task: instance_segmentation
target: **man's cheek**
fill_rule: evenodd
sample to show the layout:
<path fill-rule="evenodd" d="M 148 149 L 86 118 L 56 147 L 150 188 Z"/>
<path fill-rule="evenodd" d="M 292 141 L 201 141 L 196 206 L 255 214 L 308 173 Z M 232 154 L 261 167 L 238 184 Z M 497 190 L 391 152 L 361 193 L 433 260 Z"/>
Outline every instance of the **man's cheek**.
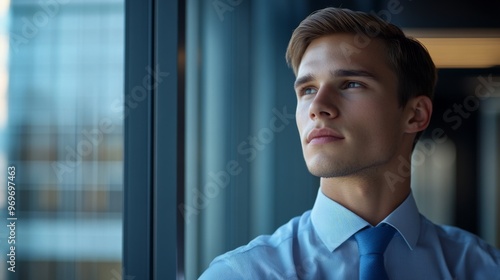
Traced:
<path fill-rule="evenodd" d="M 296 121 L 297 127 L 299 134 L 300 137 L 302 137 L 304 125 L 304 122 L 301 116 L 297 114 L 296 117 Z"/>

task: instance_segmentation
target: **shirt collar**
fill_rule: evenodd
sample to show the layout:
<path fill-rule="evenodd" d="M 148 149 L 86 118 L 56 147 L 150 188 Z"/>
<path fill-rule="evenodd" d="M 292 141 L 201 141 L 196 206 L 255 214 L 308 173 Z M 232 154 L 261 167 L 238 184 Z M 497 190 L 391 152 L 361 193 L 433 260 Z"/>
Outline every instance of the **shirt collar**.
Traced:
<path fill-rule="evenodd" d="M 329 250 L 333 251 L 358 231 L 365 227 L 370 225 L 369 223 L 348 209 L 324 195 L 320 188 L 315 202 L 311 212 L 311 217 L 312 223 L 319 237 Z M 411 250 L 415 247 L 420 230 L 420 219 L 418 210 L 414 199 L 411 192 L 403 203 L 384 219 L 381 223 L 385 223 L 394 227 L 403 238 Z"/>
<path fill-rule="evenodd" d="M 390 225 L 394 227 L 399 233 L 403 238 L 411 250 L 415 247 L 418 240 L 419 235 L 420 231 L 420 215 L 414 198 L 411 191 L 408 196 L 403 202 L 403 203 L 384 219 L 381 223 L 385 223 Z"/>

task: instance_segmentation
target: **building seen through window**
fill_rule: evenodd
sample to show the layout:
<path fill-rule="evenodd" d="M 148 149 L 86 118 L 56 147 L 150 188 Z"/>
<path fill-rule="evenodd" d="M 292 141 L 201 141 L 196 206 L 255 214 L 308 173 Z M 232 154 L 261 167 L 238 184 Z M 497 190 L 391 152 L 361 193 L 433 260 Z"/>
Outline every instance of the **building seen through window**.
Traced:
<path fill-rule="evenodd" d="M 0 3 L 0 145 L 0 180 L 7 182 L 7 167 L 15 166 L 15 217 L 17 217 L 15 233 L 15 273 L 9 272 L 9 256 L 1 251 L 0 279 L 121 279 L 123 184 L 123 113 L 120 105 L 123 101 L 124 1 L 54 1 L 14 0 Z M 8 194 L 3 183 L 0 195 L 1 217 L 7 218 Z M 9 231 L 5 225 L 1 231 L 2 248 L 6 248 Z"/>

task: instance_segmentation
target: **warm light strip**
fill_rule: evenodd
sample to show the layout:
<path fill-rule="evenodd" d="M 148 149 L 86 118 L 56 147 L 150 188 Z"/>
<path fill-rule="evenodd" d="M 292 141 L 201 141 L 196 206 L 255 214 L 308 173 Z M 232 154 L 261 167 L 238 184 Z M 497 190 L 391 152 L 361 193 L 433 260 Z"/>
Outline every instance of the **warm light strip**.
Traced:
<path fill-rule="evenodd" d="M 404 30 L 407 35 L 417 38 L 428 50 L 435 63 L 438 68 L 485 68 L 495 66 L 500 66 L 500 30 L 496 29 L 472 29 L 468 30 L 452 29 L 430 29 L 428 30 Z"/>

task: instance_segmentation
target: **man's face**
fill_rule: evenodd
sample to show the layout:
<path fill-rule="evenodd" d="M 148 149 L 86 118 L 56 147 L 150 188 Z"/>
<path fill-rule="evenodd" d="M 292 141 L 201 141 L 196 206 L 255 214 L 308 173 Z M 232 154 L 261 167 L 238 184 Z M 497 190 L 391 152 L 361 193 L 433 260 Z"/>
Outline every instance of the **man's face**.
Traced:
<path fill-rule="evenodd" d="M 379 173 L 384 171 L 384 167 L 395 161 L 402 149 L 404 132 L 403 109 L 399 106 L 397 94 L 397 77 L 388 64 L 386 50 L 384 43 L 374 38 L 367 47 L 357 49 L 353 34 L 336 34 L 318 38 L 309 45 L 299 65 L 295 89 L 297 96 L 296 120 L 301 139 L 304 157 L 309 170 L 314 175 L 322 177 L 336 177 L 373 172 Z"/>

